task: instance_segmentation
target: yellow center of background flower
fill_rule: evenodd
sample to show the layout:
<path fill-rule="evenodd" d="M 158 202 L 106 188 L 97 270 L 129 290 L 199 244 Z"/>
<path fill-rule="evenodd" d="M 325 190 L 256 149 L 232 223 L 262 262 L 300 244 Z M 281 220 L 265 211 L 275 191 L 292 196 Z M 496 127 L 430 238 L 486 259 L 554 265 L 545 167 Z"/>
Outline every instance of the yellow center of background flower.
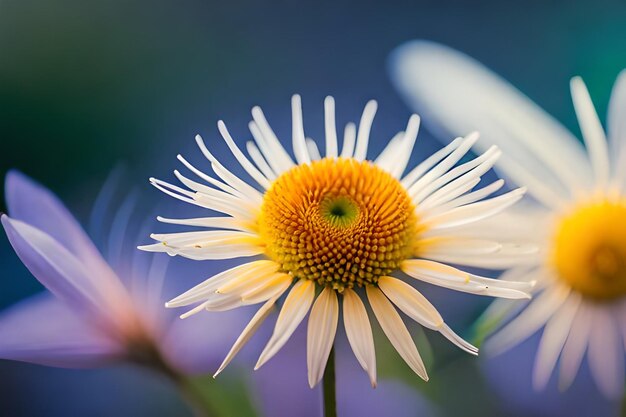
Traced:
<path fill-rule="evenodd" d="M 626 200 L 616 201 L 604 201 L 583 205 L 562 219 L 556 233 L 553 248 L 552 261 L 560 278 L 566 282 L 575 290 L 588 297 L 600 300 L 609 300 L 626 295 Z"/>
<path fill-rule="evenodd" d="M 265 194 L 259 223 L 261 236 L 266 245 L 266 255 L 281 265 L 281 269 L 297 278 L 310 279 L 323 286 L 330 286 L 340 292 L 355 285 L 375 284 L 380 276 L 386 275 L 398 268 L 401 262 L 411 256 L 417 236 L 417 220 L 411 200 L 404 188 L 396 179 L 371 163 L 342 158 L 336 159 L 327 158 L 322 160 L 297 166 L 277 178 Z"/>

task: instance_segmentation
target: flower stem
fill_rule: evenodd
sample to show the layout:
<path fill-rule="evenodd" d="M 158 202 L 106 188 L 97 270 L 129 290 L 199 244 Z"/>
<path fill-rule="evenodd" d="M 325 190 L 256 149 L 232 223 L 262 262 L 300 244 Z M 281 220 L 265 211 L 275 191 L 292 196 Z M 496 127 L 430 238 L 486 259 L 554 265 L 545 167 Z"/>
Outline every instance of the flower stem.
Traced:
<path fill-rule="evenodd" d="M 194 417 L 214 417 L 218 415 L 212 404 L 205 394 L 204 396 L 200 387 L 192 380 L 184 378 L 178 378 L 175 382 L 182 396 L 190 407 L 193 413 Z"/>
<path fill-rule="evenodd" d="M 334 346 L 331 350 L 324 374 L 323 381 L 324 414 L 325 417 L 337 417 L 336 398 L 336 390 L 335 367 L 335 357 Z"/>

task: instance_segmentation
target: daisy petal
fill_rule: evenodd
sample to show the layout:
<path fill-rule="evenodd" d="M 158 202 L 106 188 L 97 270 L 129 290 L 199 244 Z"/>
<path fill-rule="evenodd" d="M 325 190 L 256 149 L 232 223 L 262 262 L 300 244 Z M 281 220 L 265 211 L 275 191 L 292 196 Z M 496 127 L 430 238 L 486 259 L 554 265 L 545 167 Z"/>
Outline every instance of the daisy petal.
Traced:
<path fill-rule="evenodd" d="M 613 88 L 608 108 L 607 121 L 607 129 L 609 140 L 611 159 L 611 166 L 615 169 L 614 177 L 620 187 L 626 186 L 626 120 L 624 116 L 626 113 L 626 70 L 622 70 L 618 76 Z"/>
<path fill-rule="evenodd" d="M 535 283 L 529 282 L 513 282 L 487 278 L 465 272 L 450 266 L 436 262 L 419 259 L 414 259 L 402 262 L 400 269 L 405 273 L 410 276 L 421 281 L 455 290 L 479 295 L 499 297 L 515 299 L 530 298 L 529 292 Z"/>
<path fill-rule="evenodd" d="M 581 302 L 580 294 L 576 293 L 569 296 L 569 297 L 549 320 L 545 326 L 536 357 L 533 374 L 533 387 L 538 390 L 545 388 L 565 343 L 578 308 Z"/>
<path fill-rule="evenodd" d="M 280 349 L 284 345 L 306 315 L 310 308 L 314 298 L 315 292 L 315 284 L 309 280 L 299 280 L 293 287 L 285 300 L 278 317 L 273 334 L 260 356 L 254 370 L 259 368 L 276 354 Z"/>
<path fill-rule="evenodd" d="M 248 324 L 237 339 L 230 350 L 218 369 L 213 376 L 215 378 L 221 373 L 254 334 L 273 310 L 274 305 L 278 297 L 274 297 L 266 302 L 255 314 Z"/>
<path fill-rule="evenodd" d="M 311 162 L 311 158 L 307 149 L 303 124 L 301 97 L 297 94 L 292 96 L 291 105 L 292 103 L 292 130 L 293 148 L 298 164 L 307 164 Z"/>
<path fill-rule="evenodd" d="M 434 306 L 418 291 L 408 284 L 398 279 L 390 277 L 380 277 L 378 283 L 380 288 L 390 301 L 408 316 L 417 322 L 426 327 L 440 332 L 453 343 L 469 353 L 476 354 L 478 349 L 474 347 L 454 333 L 444 322 L 442 318 Z"/>
<path fill-rule="evenodd" d="M 624 351 L 618 329 L 614 319 L 610 313 L 610 308 L 603 306 L 594 306 L 594 316 L 589 337 L 589 350 L 587 356 L 591 371 L 596 383 L 603 394 L 609 398 L 618 399 L 623 395 L 624 385 Z"/>
<path fill-rule="evenodd" d="M 588 152 L 597 183 L 603 186 L 607 183 L 610 173 L 609 157 L 608 153 L 606 136 L 588 91 L 583 81 L 580 77 L 573 77 L 570 83 L 571 92 L 575 109 L 583 136 Z"/>
<path fill-rule="evenodd" d="M 368 373 L 372 387 L 376 387 L 376 361 L 374 343 L 372 331 L 369 319 L 364 305 L 359 296 L 352 289 L 345 289 L 343 293 L 343 311 L 344 325 L 349 343 L 361 367 Z"/>
<path fill-rule="evenodd" d="M 361 161 L 365 159 L 367 154 L 368 145 L 370 132 L 374 117 L 377 110 L 377 103 L 375 100 L 371 100 L 365 105 L 359 125 L 356 140 L 356 146 L 354 152 L 354 159 Z"/>
<path fill-rule="evenodd" d="M 340 157 L 347 158 L 352 158 L 353 156 L 356 137 L 356 125 L 351 122 L 346 124 L 344 131 L 344 137 L 342 149 Z"/>
<path fill-rule="evenodd" d="M 254 276 L 265 271 L 275 265 L 272 261 L 262 260 L 242 264 L 222 272 L 211 277 L 190 289 L 166 303 L 166 307 L 170 308 L 190 305 L 205 299 L 214 294 L 220 286 L 233 279 L 240 279 L 243 277 Z"/>
<path fill-rule="evenodd" d="M 428 376 L 425 367 L 417 349 L 409 333 L 400 316 L 385 295 L 379 289 L 367 285 L 366 289 L 369 302 L 380 325 L 389 340 L 400 355 L 414 372 L 424 380 L 428 382 Z"/>
<path fill-rule="evenodd" d="M 565 301 L 570 293 L 570 288 L 562 285 L 557 285 L 547 289 L 531 302 L 527 308 L 515 319 L 501 330 L 497 335 L 487 342 L 485 347 L 490 354 L 495 355 L 507 350 L 522 341 L 529 337 L 543 326 L 552 315 Z"/>
<path fill-rule="evenodd" d="M 310 387 L 313 388 L 322 378 L 326 365 L 335 337 L 339 313 L 337 295 L 333 289 L 326 287 L 319 295 L 312 308 L 308 323 L 307 350 L 307 358 L 308 378 Z"/>
<path fill-rule="evenodd" d="M 428 41 L 414 41 L 403 45 L 394 52 L 391 59 L 392 78 L 396 86 L 415 111 L 423 115 L 441 133 L 453 135 L 473 130 L 479 130 L 484 139 L 477 146 L 483 150 L 495 143 L 504 153 L 499 168 L 517 183 L 529 185 L 529 194 L 536 196 L 535 190 L 525 178 L 534 178 L 533 183 L 544 183 L 557 194 L 566 197 L 580 187 L 588 187 L 591 170 L 583 149 L 573 135 L 536 105 L 505 81 L 471 58 L 450 48 Z M 509 170 L 509 166 L 515 166 L 516 170 Z"/>
<path fill-rule="evenodd" d="M 327 96 L 324 101 L 325 117 L 325 128 L 326 150 L 326 156 L 330 158 L 336 158 L 338 155 L 338 149 L 337 134 L 335 118 L 335 102 L 333 97 Z"/>
<path fill-rule="evenodd" d="M 589 342 L 589 338 L 594 316 L 590 306 L 585 303 L 581 303 L 575 317 L 561 355 L 559 379 L 559 388 L 563 390 L 567 389 L 573 381 L 579 369 Z"/>
<path fill-rule="evenodd" d="M 424 221 L 431 225 L 432 229 L 443 229 L 461 226 L 490 217 L 502 211 L 520 200 L 526 192 L 526 188 L 522 187 L 496 197 L 455 208 L 424 219 Z"/>
<path fill-rule="evenodd" d="M 443 325 L 443 319 L 434 306 L 417 290 L 408 284 L 398 279 L 384 276 L 379 278 L 378 284 L 383 293 L 389 298 L 389 300 L 408 316 L 422 325 L 431 329 L 437 329 Z"/>

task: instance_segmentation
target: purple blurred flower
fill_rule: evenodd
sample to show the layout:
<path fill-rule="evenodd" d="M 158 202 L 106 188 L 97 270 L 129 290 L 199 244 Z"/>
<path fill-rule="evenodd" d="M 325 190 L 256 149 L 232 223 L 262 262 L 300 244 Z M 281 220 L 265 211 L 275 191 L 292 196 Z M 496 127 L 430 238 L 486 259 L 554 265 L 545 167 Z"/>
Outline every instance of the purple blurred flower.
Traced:
<path fill-rule="evenodd" d="M 168 264 L 167 258 L 148 256 L 134 249 L 128 258 L 122 248 L 132 208 L 122 206 L 111 229 L 109 262 L 107 262 L 73 216 L 51 192 L 18 172 L 10 172 L 6 179 L 6 199 L 10 215 L 2 214 L 1 221 L 11 244 L 26 267 L 51 292 L 33 296 L 14 305 L 0 315 L 0 358 L 53 366 L 75 368 L 96 367 L 119 361 L 139 363 L 173 375 L 205 373 L 216 368 L 235 333 L 215 338 L 215 332 L 203 331 L 208 328 L 229 329 L 243 327 L 242 314 L 220 315 L 219 322 L 210 314 L 183 320 L 176 319 L 162 307 L 167 294 L 163 294 L 162 283 Z M 224 327 L 224 320 L 234 321 Z"/>

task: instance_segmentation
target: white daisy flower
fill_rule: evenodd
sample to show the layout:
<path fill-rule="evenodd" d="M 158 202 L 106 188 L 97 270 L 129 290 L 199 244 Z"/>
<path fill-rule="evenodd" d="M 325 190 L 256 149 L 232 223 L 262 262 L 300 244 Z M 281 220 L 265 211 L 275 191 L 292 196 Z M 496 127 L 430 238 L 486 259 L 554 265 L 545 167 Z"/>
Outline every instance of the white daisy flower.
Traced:
<path fill-rule="evenodd" d="M 472 59 L 447 47 L 424 41 L 416 41 L 401 47 L 393 54 L 392 66 L 395 83 L 411 105 L 430 117 L 435 128 L 447 132 L 478 128 L 487 139 L 476 145 L 477 149 L 494 143 L 505 153 L 496 168 L 516 182 L 526 184 L 531 201 L 525 211 L 517 216 L 512 213 L 491 223 L 492 233 L 526 238 L 537 243 L 541 248 L 534 265 L 510 270 L 502 279 L 536 279 L 538 296 L 512 321 L 499 331 L 486 345 L 495 353 L 501 352 L 523 341 L 543 327 L 543 333 L 536 359 L 533 377 L 534 386 L 539 389 L 546 385 L 560 357 L 559 384 L 565 390 L 574 380 L 586 352 L 591 371 L 600 390 L 608 397 L 618 397 L 623 394 L 624 374 L 624 349 L 626 341 L 626 73 L 621 73 L 614 87 L 609 106 L 606 135 L 582 78 L 574 77 L 569 85 L 585 145 L 556 121 L 505 81 Z M 507 307 L 496 301 L 484 315 L 485 322 L 497 322 L 507 315 Z M 518 311 L 508 313 L 508 318 L 515 316 Z"/>
<path fill-rule="evenodd" d="M 494 280 L 466 272 L 446 264 L 523 263 L 532 248 L 501 244 L 491 239 L 476 239 L 456 231 L 466 225 L 498 213 L 523 197 L 524 188 L 483 200 L 503 186 L 500 180 L 473 191 L 484 173 L 490 169 L 501 153 L 495 146 L 464 164 L 456 165 L 478 139 L 477 133 L 458 138 L 404 175 L 415 142 L 420 120 L 417 115 L 411 116 L 405 130 L 396 134 L 375 161 L 366 160 L 370 130 L 377 107 L 375 100 L 366 104 L 358 128 L 352 122 L 346 125 L 340 149 L 336 132 L 334 100 L 328 96 L 325 101 L 325 155 L 322 159 L 317 143 L 305 136 L 300 96 L 292 97 L 294 161 L 281 144 L 259 107 L 253 108 L 249 127 L 254 140 L 246 143 L 248 157 L 239 149 L 223 122 L 218 122 L 219 131 L 236 159 L 255 182 L 255 186 L 234 175 L 213 156 L 199 136 L 195 138 L 200 149 L 209 161 L 215 177 L 200 171 L 181 156 L 177 158 L 204 182 L 196 182 L 175 170 L 175 174 L 187 189 L 152 178 L 153 186 L 178 199 L 226 215 L 191 219 L 158 219 L 163 222 L 198 227 L 199 231 L 151 235 L 158 243 L 140 248 L 198 260 L 257 257 L 212 277 L 167 303 L 167 307 L 196 306 L 181 317 L 185 317 L 204 310 L 219 311 L 257 303 L 264 303 L 233 346 L 216 375 L 222 371 L 263 322 L 280 296 L 287 292 L 272 334 L 254 369 L 259 368 L 277 353 L 309 312 L 307 355 L 309 385 L 313 388 L 322 377 L 335 337 L 341 300 L 345 330 L 353 352 L 375 387 L 376 363 L 371 326 L 362 297 L 366 297 L 385 334 L 408 365 L 426 381 L 427 370 L 397 309 L 422 325 L 439 332 L 463 350 L 476 355 L 477 349 L 449 329 L 433 305 L 400 275 L 401 271 L 413 279 L 468 293 L 516 299 L 527 298 L 532 284 Z"/>

